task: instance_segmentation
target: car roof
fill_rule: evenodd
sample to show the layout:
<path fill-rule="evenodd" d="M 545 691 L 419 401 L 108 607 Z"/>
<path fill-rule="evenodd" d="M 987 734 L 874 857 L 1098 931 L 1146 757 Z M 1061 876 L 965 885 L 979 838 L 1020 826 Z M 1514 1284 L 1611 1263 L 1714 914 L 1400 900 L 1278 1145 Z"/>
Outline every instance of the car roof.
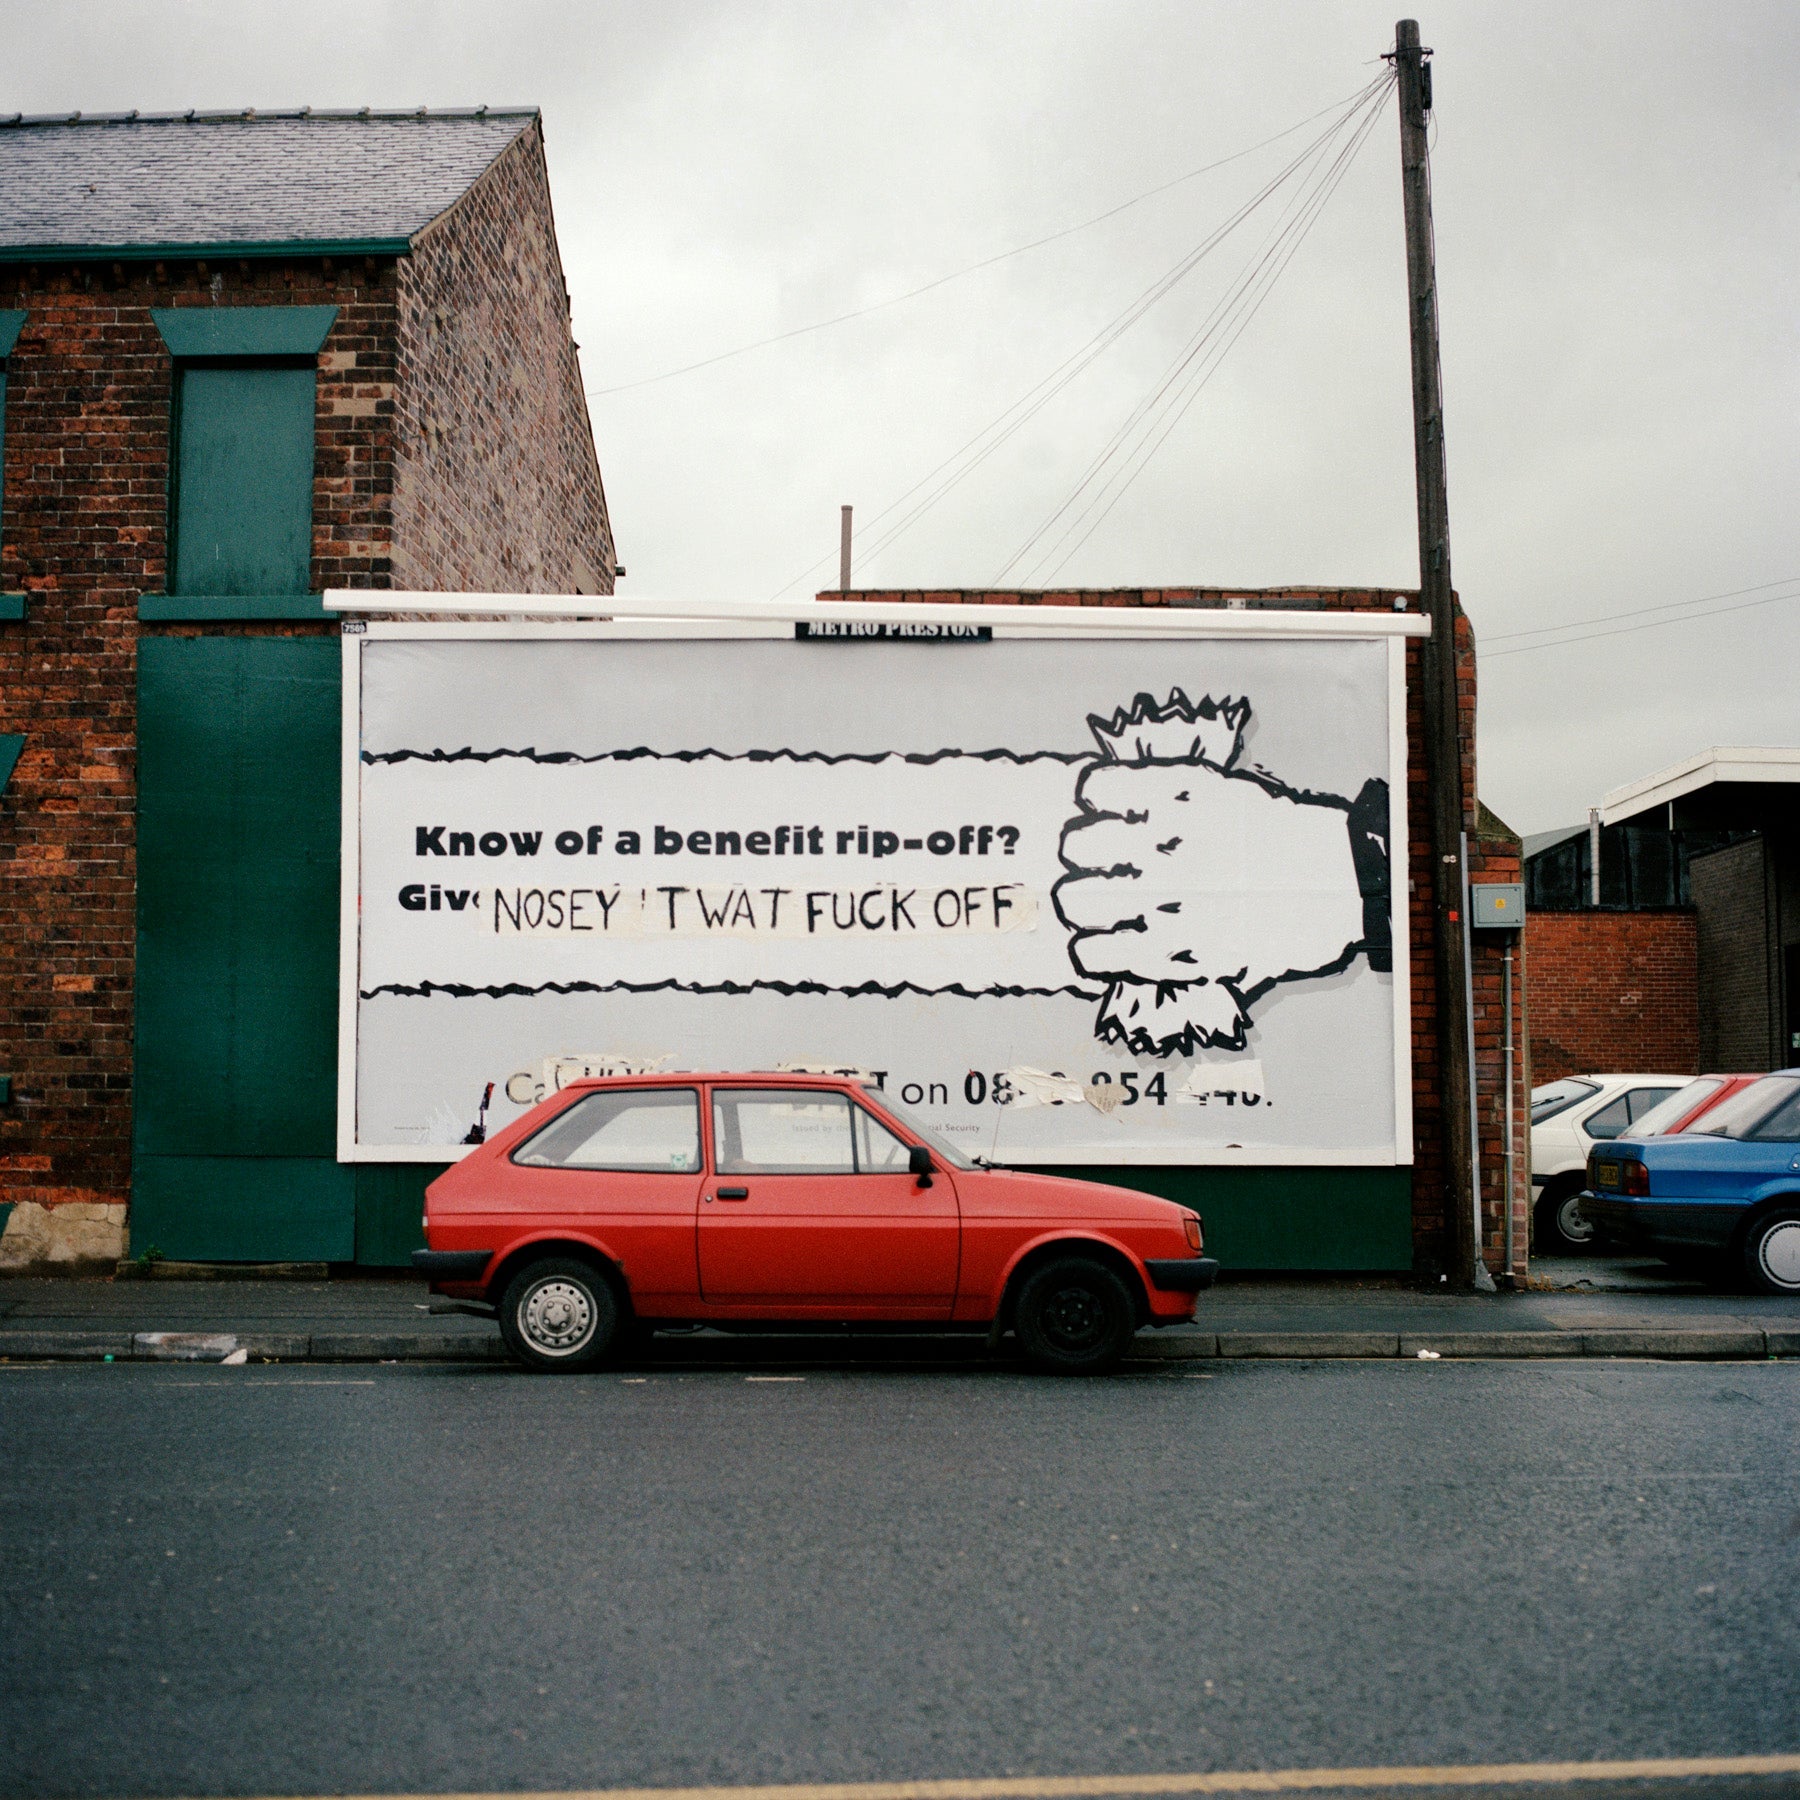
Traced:
<path fill-rule="evenodd" d="M 873 1085 L 855 1074 L 838 1075 L 810 1072 L 740 1070 L 736 1071 L 660 1071 L 642 1074 L 582 1078 L 565 1083 L 560 1091 L 667 1085 L 691 1086 L 697 1083 L 749 1083 L 759 1086 L 783 1086 L 837 1088 L 853 1087 L 870 1092 Z"/>
<path fill-rule="evenodd" d="M 1626 1085 L 1634 1083 L 1669 1083 L 1677 1086 L 1684 1085 L 1698 1077 L 1651 1072 L 1585 1074 L 1569 1078 L 1600 1083 L 1604 1085 Z"/>

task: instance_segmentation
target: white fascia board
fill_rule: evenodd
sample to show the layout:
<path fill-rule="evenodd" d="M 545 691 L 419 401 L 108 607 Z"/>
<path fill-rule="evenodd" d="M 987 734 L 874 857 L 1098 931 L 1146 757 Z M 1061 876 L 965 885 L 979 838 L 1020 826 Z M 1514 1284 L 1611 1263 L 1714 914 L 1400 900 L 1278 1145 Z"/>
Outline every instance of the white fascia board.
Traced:
<path fill-rule="evenodd" d="M 1609 825 L 1634 817 L 1718 783 L 1800 783 L 1800 747 L 1716 747 L 1606 794 L 1601 807 L 1602 822 Z"/>
<path fill-rule="evenodd" d="M 851 602 L 708 602 L 589 596 L 417 593 L 394 590 L 332 590 L 322 597 L 326 611 L 374 618 L 399 614 L 462 617 L 551 619 L 577 622 L 676 621 L 697 625 L 826 623 L 982 625 L 1019 635 L 1216 636 L 1353 638 L 1429 636 L 1429 620 L 1420 613 L 1158 606 L 1105 607 Z"/>

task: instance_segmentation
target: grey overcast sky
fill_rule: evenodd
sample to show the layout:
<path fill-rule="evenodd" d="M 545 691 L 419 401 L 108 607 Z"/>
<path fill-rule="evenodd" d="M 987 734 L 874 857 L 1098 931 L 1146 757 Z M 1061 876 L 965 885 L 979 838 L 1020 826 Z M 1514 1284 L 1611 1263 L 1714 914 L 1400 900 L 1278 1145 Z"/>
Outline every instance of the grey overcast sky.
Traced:
<path fill-rule="evenodd" d="M 1058 367 L 1267 182 L 1327 119 L 1085 230 L 861 319 L 624 392 L 600 392 L 879 301 L 1068 226 L 1293 126 L 1379 76 L 1399 8 L 1356 0 L 1125 0 L 635 3 L 174 0 L 5 0 L 5 110 L 535 103 L 543 109 L 561 241 L 628 595 L 757 597 L 832 583 L 839 503 L 867 523 Z M 1482 796 L 1522 831 L 1575 822 L 1607 789 L 1716 743 L 1800 743 L 1800 507 L 1797 502 L 1796 223 L 1800 205 L 1800 10 L 1788 0 L 1431 0 L 1420 21 L 1437 66 L 1434 168 L 1455 579 L 1484 645 L 1480 700 Z M 1397 128 L 1392 102 L 1261 308 L 1156 455 L 1050 584 L 1416 583 Z M 1265 206 L 893 544 L 858 559 L 867 585 L 986 586 L 1054 509 L 1238 277 L 1276 218 Z"/>

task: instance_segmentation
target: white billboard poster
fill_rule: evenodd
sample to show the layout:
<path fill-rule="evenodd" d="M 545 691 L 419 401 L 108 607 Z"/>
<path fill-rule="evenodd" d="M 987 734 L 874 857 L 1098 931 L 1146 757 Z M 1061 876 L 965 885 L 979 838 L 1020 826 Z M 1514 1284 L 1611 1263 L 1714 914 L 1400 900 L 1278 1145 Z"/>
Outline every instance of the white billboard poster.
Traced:
<path fill-rule="evenodd" d="M 967 1152 L 1024 1164 L 1409 1162 L 1402 640 L 1395 634 L 1312 636 L 1300 627 L 1160 638 L 997 635 L 992 641 L 802 641 L 772 628 L 379 625 L 346 634 L 344 1019 L 339 1152 L 347 1159 L 436 1161 L 458 1154 L 492 1082 L 489 1130 L 584 1072 L 809 1068 L 870 1070 L 887 1091 Z"/>

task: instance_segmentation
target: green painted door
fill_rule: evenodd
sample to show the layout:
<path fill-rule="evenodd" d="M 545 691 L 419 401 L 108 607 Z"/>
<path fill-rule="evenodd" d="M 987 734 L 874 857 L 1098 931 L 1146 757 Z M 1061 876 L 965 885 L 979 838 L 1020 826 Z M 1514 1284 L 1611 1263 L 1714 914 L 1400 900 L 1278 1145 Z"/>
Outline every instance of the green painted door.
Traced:
<path fill-rule="evenodd" d="M 314 448 L 315 367 L 264 364 L 247 366 L 200 364 L 180 367 L 177 400 L 172 592 L 184 595 L 240 596 L 306 593 L 310 578 Z"/>
<path fill-rule="evenodd" d="M 331 639 L 143 638 L 139 646 L 138 935 L 132 1244 L 177 1259 L 349 1261 L 355 1248 L 354 1171 L 334 1161 L 339 794 L 339 645 Z"/>

